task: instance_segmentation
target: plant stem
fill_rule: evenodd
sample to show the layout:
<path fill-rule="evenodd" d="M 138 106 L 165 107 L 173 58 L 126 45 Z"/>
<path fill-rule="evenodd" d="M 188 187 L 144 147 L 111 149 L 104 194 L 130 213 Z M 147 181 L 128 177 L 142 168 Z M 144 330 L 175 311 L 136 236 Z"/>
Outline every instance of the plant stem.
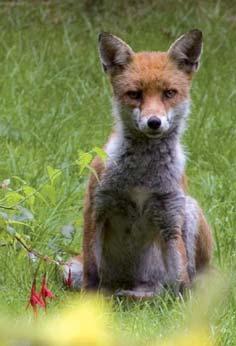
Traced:
<path fill-rule="evenodd" d="M 14 237 L 23 247 L 28 253 L 31 253 L 40 259 L 44 261 L 49 263 L 53 263 L 57 265 L 57 266 L 61 266 L 66 264 L 66 262 L 60 260 L 56 260 L 46 255 L 44 255 L 35 250 L 31 248 L 26 244 L 25 243 L 21 238 L 16 235 L 14 235 Z"/>

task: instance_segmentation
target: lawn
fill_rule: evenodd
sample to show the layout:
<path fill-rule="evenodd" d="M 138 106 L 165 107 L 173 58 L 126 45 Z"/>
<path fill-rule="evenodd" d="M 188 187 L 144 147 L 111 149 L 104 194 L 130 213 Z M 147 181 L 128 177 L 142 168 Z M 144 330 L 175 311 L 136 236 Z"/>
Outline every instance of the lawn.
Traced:
<path fill-rule="evenodd" d="M 0 2 L 1 43 L 0 56 L 0 87 L 1 91 L 0 114 L 0 182 L 10 178 L 9 189 L 0 189 L 1 220 L 7 215 L 12 221 L 10 231 L 20 236 L 24 241 L 42 254 L 61 260 L 68 258 L 72 253 L 79 252 L 81 247 L 83 197 L 89 170 L 81 172 L 78 163 L 79 151 L 87 152 L 104 144 L 112 125 L 109 83 L 100 66 L 97 50 L 97 37 L 100 30 L 109 31 L 123 38 L 136 50 L 166 50 L 179 35 L 193 28 L 200 28 L 204 34 L 204 49 L 200 71 L 194 80 L 192 92 L 192 111 L 184 141 L 188 154 L 188 164 L 187 171 L 191 194 L 197 198 L 205 211 L 209 222 L 212 226 L 215 240 L 214 265 L 221 271 L 227 273 L 230 289 L 221 305 L 209 315 L 211 331 L 223 346 L 236 344 L 236 292 L 234 275 L 236 268 L 236 100 L 236 75 L 235 71 L 236 43 L 236 5 L 231 2 L 169 0 L 161 1 L 88 1 L 34 1 Z M 181 325 L 186 317 L 184 310 L 186 303 L 168 297 L 144 303 L 115 302 L 113 309 L 115 329 L 145 342 L 157 335 L 163 335 Z M 0 294 L 1 310 L 10 312 L 13 316 L 31 315 L 25 308 L 37 263 L 30 260 L 27 253 L 17 241 L 12 242 L 12 235 L 6 236 L 0 230 Z M 50 306 L 51 312 L 58 311 L 67 299 L 76 294 L 65 289 L 59 279 L 59 274 L 53 265 L 47 265 L 50 286 L 57 296 Z M 25 208 L 20 211 L 1 208 L 17 205 Z"/>

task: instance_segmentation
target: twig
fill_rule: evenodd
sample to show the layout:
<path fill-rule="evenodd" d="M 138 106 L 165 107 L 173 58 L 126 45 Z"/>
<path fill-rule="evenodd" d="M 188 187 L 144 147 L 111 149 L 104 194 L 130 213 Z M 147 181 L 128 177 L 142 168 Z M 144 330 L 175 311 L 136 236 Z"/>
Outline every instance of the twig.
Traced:
<path fill-rule="evenodd" d="M 57 266 L 61 266 L 66 264 L 66 262 L 60 260 L 56 260 L 46 255 L 41 254 L 37 251 L 31 248 L 26 244 L 25 244 L 23 240 L 16 235 L 14 235 L 14 237 L 23 247 L 27 252 L 32 254 L 38 258 L 46 262 L 53 263 L 57 265 Z"/>

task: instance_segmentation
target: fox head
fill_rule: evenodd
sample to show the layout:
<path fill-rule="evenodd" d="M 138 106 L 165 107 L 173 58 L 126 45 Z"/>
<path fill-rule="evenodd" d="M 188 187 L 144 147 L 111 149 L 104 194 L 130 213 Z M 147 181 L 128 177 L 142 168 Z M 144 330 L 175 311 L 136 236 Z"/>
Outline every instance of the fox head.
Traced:
<path fill-rule="evenodd" d="M 179 38 L 172 44 L 167 52 L 143 52 L 135 53 L 130 46 L 119 38 L 109 33 L 104 32 L 99 35 L 99 50 L 101 62 L 105 72 L 109 75 L 112 86 L 114 99 L 114 110 L 115 114 L 121 122 L 124 129 L 150 137 L 161 137 L 176 129 L 181 129 L 189 110 L 190 98 L 189 94 L 193 75 L 197 70 L 199 66 L 199 62 L 202 49 L 202 32 L 196 29 L 190 31 Z"/>

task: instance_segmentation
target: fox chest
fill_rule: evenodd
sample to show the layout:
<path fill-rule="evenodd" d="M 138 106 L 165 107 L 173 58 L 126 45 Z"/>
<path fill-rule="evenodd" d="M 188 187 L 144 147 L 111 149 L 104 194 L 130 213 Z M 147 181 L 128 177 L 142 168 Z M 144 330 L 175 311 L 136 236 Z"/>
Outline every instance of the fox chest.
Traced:
<path fill-rule="evenodd" d="M 119 185 L 114 184 L 100 186 L 96 193 L 95 204 L 97 229 L 102 231 L 97 233 L 98 237 L 97 257 L 98 267 L 104 283 L 115 282 L 126 282 L 128 286 L 138 278 L 139 282 L 154 280 L 158 277 L 164 277 L 166 272 L 164 257 L 164 242 L 163 234 L 174 225 L 178 223 L 179 215 L 183 213 L 184 205 L 184 197 L 181 191 L 175 190 L 167 194 L 163 194 L 145 186 L 140 186 L 124 185 L 125 188 L 119 188 Z"/>
<path fill-rule="evenodd" d="M 149 241 L 155 233 L 153 225 L 151 211 L 154 200 L 154 194 L 146 189 L 135 187 L 129 189 L 126 191 L 108 190 L 101 192 L 97 195 L 96 206 L 97 215 L 98 219 L 106 220 L 106 226 L 107 232 L 106 236 L 107 238 L 106 242 L 114 242 L 116 247 L 119 243 L 123 248 L 125 244 L 132 247 L 136 246 L 137 247 Z"/>
<path fill-rule="evenodd" d="M 159 276 L 156 272 L 157 264 L 159 262 L 159 269 L 162 270 L 163 259 L 160 244 L 160 233 L 158 228 L 153 222 L 151 211 L 152 200 L 153 196 L 151 192 L 138 188 L 133 188 L 125 193 L 115 194 L 106 192 L 106 202 L 103 201 L 103 205 L 99 212 L 104 213 L 101 220 L 105 221 L 102 228 L 102 232 L 100 240 L 101 250 L 99 263 L 99 270 L 104 284 L 113 282 L 122 284 L 127 283 L 128 286 L 138 278 L 141 281 L 149 281 L 150 277 Z M 143 267 L 143 263 L 147 263 L 147 266 Z M 149 258 L 153 259 L 149 263 Z"/>
<path fill-rule="evenodd" d="M 183 217 L 185 210 L 185 197 L 182 190 L 178 189 L 166 194 L 161 194 L 141 186 L 131 187 L 124 190 L 120 190 L 115 186 L 111 189 L 98 189 L 95 200 L 95 208 L 97 225 L 102 225 L 103 231 L 103 236 L 106 237 L 106 243 L 112 248 L 124 249 L 129 248 L 129 252 L 138 252 L 137 250 L 154 241 L 156 237 L 160 235 L 167 236 L 178 226 Z"/>

